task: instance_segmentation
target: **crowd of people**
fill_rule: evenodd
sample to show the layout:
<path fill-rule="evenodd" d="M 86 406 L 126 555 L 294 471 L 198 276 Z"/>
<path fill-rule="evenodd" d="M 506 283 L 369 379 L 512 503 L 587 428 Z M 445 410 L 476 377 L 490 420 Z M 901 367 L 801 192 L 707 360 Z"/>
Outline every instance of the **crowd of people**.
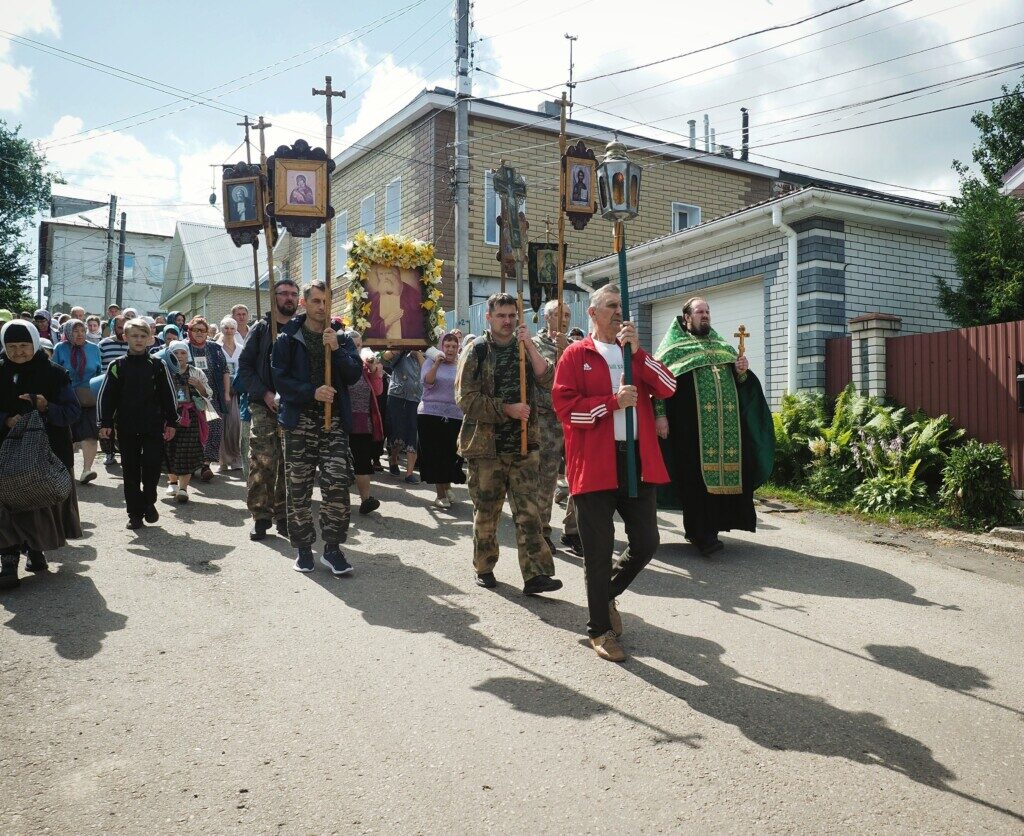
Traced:
<path fill-rule="evenodd" d="M 591 645 L 602 659 L 624 661 L 617 600 L 652 558 L 659 544 L 657 512 L 659 487 L 671 483 L 682 501 L 687 538 L 706 556 L 723 548 L 720 531 L 756 529 L 752 491 L 770 475 L 773 434 L 761 387 L 745 359 L 711 329 L 708 302 L 691 298 L 654 355 L 641 348 L 634 323 L 624 321 L 619 289 L 608 284 L 591 294 L 587 335 L 571 322 L 568 307 L 548 302 L 541 331 L 531 337 L 510 294 L 490 296 L 482 335 L 446 331 L 428 350 L 374 350 L 329 314 L 323 280 L 301 287 L 283 278 L 273 288 L 272 310 L 252 324 L 244 304 L 216 323 L 177 311 L 156 318 L 111 306 L 103 318 L 78 308 L 54 318 L 47 310 L 0 315 L 0 440 L 12 455 L 31 414 L 41 415 L 51 450 L 73 479 L 70 496 L 55 496 L 51 507 L 15 512 L 6 507 L 0 481 L 0 589 L 15 586 L 22 553 L 29 572 L 46 572 L 46 553 L 81 535 L 77 498 L 97 476 L 93 464 L 100 448 L 106 467 L 120 466 L 129 531 L 159 523 L 158 488 L 163 475 L 170 506 L 190 502 L 190 481 L 244 471 L 252 541 L 263 541 L 273 529 L 295 549 L 294 570 L 314 572 L 319 529 L 319 563 L 337 577 L 354 573 L 344 551 L 353 505 L 365 517 L 382 507 L 373 493 L 374 479 L 433 485 L 432 509 L 443 520 L 460 498 L 453 486 L 466 484 L 473 509 L 473 570 L 477 586 L 497 587 L 498 530 L 506 499 L 510 507 L 525 595 L 560 590 L 553 555 L 561 548 L 584 559 Z M 614 514 L 623 520 L 629 547 L 615 557 Z M 560 493 L 566 504 L 558 547 L 552 524 Z M 322 495 L 315 522 L 312 501 L 314 482 Z M 74 479 L 77 451 L 83 467 Z"/>

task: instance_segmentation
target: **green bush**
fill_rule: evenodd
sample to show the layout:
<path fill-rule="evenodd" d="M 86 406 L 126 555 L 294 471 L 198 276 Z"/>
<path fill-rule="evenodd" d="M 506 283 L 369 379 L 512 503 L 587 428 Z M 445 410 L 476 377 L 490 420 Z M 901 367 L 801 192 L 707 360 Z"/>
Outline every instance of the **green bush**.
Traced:
<path fill-rule="evenodd" d="M 1012 473 L 1003 448 L 997 443 L 982 443 L 973 439 L 949 453 L 942 474 L 942 483 L 939 494 L 945 510 L 951 519 L 961 524 L 985 528 L 1004 523 L 1019 520 L 1020 513 L 1016 510 L 1012 488 Z"/>
<path fill-rule="evenodd" d="M 804 479 L 804 472 L 812 457 L 807 446 L 809 438 L 820 435 L 825 420 L 824 397 L 821 393 L 800 392 L 786 395 L 782 399 L 780 411 L 773 415 L 776 442 L 775 465 L 772 478 L 778 485 L 798 485 Z"/>
<path fill-rule="evenodd" d="M 916 462 L 906 474 L 881 473 L 867 478 L 856 487 L 853 493 L 853 504 L 859 510 L 870 513 L 889 512 L 912 509 L 924 500 L 927 494 L 926 486 L 916 479 Z"/>
<path fill-rule="evenodd" d="M 850 499 L 858 483 L 860 477 L 857 471 L 851 467 L 841 465 L 829 459 L 818 459 L 813 462 L 808 469 L 808 474 L 805 487 L 808 494 L 817 499 L 833 503 L 844 503 Z"/>

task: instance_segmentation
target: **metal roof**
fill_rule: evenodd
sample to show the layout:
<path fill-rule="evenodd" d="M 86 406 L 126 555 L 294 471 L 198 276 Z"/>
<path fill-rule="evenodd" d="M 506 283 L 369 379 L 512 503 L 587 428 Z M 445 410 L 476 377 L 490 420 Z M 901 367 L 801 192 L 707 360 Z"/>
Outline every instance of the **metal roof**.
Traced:
<path fill-rule="evenodd" d="M 208 204 L 191 207 L 177 207 L 173 209 L 155 206 L 133 206 L 127 203 L 123 209 L 126 215 L 126 233 L 157 235 L 170 238 L 175 232 L 175 226 L 183 214 L 188 221 L 203 223 L 223 223 L 221 210 Z M 51 218 L 42 218 L 43 224 L 107 229 L 109 210 L 106 205 L 88 211 Z M 122 209 L 119 205 L 117 225 Z"/>
<path fill-rule="evenodd" d="M 237 248 L 223 226 L 179 221 L 176 226 L 171 248 L 162 297 L 162 302 L 172 298 L 190 285 L 252 288 L 254 283 L 251 248 L 247 247 Z"/>

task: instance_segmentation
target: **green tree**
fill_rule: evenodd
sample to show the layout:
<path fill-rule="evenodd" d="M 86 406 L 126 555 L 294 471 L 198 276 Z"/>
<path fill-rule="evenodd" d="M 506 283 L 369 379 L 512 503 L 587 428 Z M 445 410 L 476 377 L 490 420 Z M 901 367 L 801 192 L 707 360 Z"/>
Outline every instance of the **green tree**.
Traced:
<path fill-rule="evenodd" d="M 24 291 L 24 283 L 29 278 L 28 249 L 24 243 L 23 234 L 29 221 L 49 204 L 52 184 L 60 181 L 56 175 L 46 171 L 46 160 L 27 139 L 20 136 L 20 125 L 12 129 L 0 118 L 0 308 L 18 310 L 32 306 L 31 297 Z"/>
<path fill-rule="evenodd" d="M 955 288 L 939 277 L 939 299 L 941 307 L 955 324 L 961 327 L 1024 319 L 1024 202 L 1000 193 L 1002 175 L 1024 157 L 1024 81 L 1012 89 L 1002 88 L 1005 97 L 994 103 L 989 114 L 978 112 L 970 119 L 979 131 L 979 140 L 973 151 L 973 158 L 980 168 L 982 177 L 972 176 L 964 164 L 954 160 L 953 166 L 961 178 L 960 193 L 947 207 L 959 222 L 949 236 L 949 247 L 962 283 Z"/>

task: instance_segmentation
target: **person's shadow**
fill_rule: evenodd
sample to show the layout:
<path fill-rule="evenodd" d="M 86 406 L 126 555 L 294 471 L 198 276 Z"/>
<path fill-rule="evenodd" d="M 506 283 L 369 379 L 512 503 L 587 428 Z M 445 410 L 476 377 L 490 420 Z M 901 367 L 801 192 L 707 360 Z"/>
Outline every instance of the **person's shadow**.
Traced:
<path fill-rule="evenodd" d="M 88 545 L 64 546 L 49 554 L 50 568 L 48 573 L 23 577 L 20 586 L 0 596 L 0 606 L 13 615 L 3 625 L 23 635 L 47 637 L 62 658 L 79 661 L 87 659 L 99 653 L 108 634 L 124 629 L 128 616 L 110 610 L 92 579 L 85 574 L 85 563 L 96 559 L 96 549 Z"/>

